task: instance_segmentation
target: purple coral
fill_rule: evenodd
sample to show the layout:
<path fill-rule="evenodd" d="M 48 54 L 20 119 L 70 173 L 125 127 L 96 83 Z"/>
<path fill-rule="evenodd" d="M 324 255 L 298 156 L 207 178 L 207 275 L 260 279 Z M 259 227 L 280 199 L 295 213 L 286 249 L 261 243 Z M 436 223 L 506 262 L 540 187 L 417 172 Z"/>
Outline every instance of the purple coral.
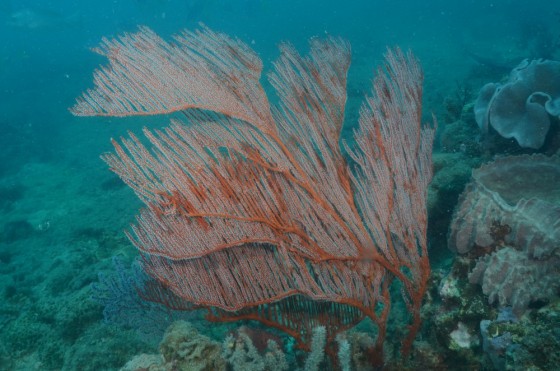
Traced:
<path fill-rule="evenodd" d="M 155 339 L 159 340 L 168 326 L 174 321 L 182 319 L 192 319 L 197 314 L 173 310 L 162 305 L 145 300 L 140 294 L 150 285 L 151 278 L 142 271 L 137 263 L 133 263 L 129 269 L 119 257 L 113 257 L 114 273 L 107 275 L 100 273 L 98 282 L 92 284 L 92 299 L 104 307 L 103 313 L 105 322 L 123 327 L 137 330 L 144 340 L 149 341 Z"/>

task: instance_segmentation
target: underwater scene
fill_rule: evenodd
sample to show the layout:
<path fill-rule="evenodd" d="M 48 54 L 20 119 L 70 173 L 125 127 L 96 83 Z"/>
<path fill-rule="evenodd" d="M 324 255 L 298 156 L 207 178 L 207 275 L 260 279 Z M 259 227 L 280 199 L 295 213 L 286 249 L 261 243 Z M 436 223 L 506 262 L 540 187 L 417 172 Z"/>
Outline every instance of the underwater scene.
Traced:
<path fill-rule="evenodd" d="M 560 370 L 560 4 L 550 0 L 384 1 L 163 0 L 81 1 L 2 0 L 0 12 L 0 370 L 547 370 Z"/>

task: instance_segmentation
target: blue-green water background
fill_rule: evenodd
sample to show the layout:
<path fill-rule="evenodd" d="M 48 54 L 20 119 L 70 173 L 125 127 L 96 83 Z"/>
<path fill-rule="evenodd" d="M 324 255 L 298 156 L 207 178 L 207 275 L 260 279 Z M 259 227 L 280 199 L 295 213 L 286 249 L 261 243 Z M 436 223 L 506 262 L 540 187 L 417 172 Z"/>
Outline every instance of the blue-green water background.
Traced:
<path fill-rule="evenodd" d="M 501 79 L 507 66 L 512 67 L 523 58 L 549 57 L 546 40 L 558 41 L 560 33 L 560 5 L 550 0 L 520 1 L 423 1 L 403 0 L 381 1 L 210 0 L 80 1 L 3 1 L 0 8 L 0 369 L 84 369 L 104 358 L 106 367 L 118 367 L 133 354 L 141 352 L 143 343 L 128 340 L 127 346 L 114 346 L 110 356 L 103 346 L 123 334 L 102 323 L 102 308 L 90 300 L 92 282 L 96 281 L 98 272 L 112 270 L 111 257 L 120 254 L 130 259 L 136 254 L 122 232 L 132 221 L 140 205 L 130 190 L 122 185 L 99 158 L 100 153 L 111 150 L 109 138 L 121 136 L 128 130 L 139 131 L 142 126 L 166 124 L 167 117 L 120 118 L 74 118 L 67 110 L 82 91 L 92 86 L 92 71 L 106 60 L 90 51 L 103 36 L 110 37 L 146 24 L 165 38 L 185 28 L 194 29 L 202 22 L 215 30 L 239 37 L 259 53 L 267 71 L 278 55 L 277 46 L 280 41 L 290 41 L 305 53 L 308 38 L 329 34 L 342 36 L 351 41 L 353 57 L 348 86 L 349 97 L 346 133 L 356 119 L 356 110 L 363 95 L 368 91 L 373 72 L 387 46 L 411 48 L 419 58 L 425 71 L 425 114 L 435 113 L 439 117 L 445 116 L 444 99 L 454 93 L 458 85 L 468 83 L 476 92 L 484 83 Z M 482 58 L 495 62 L 496 68 L 477 73 Z M 446 246 L 432 244 L 433 257 L 445 256 Z"/>

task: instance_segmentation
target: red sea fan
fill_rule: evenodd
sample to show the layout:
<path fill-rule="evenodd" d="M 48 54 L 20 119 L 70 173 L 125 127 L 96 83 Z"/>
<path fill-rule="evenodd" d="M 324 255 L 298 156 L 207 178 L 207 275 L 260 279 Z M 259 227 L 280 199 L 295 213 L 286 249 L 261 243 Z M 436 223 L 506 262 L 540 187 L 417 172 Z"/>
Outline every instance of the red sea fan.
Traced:
<path fill-rule="evenodd" d="M 350 166 L 338 146 L 345 112 L 347 71 L 351 60 L 349 43 L 337 38 L 312 39 L 309 56 L 300 56 L 293 46 L 285 44 L 269 78 L 279 97 L 278 105 L 271 105 L 259 81 L 262 63 L 256 54 L 240 41 L 204 28 L 196 33 L 183 32 L 170 44 L 145 27 L 135 33 L 104 41 L 99 50 L 111 63 L 94 73 L 95 88 L 86 92 L 71 110 L 76 115 L 127 116 L 183 112 L 183 120 L 174 119 L 167 129 L 143 132 L 152 146 L 148 147 L 133 135 L 114 143 L 117 152 L 102 157 L 146 204 L 128 236 L 142 254 L 144 268 L 157 284 L 143 290 L 145 298 L 178 308 L 206 307 L 212 320 L 254 319 L 283 330 L 296 338 L 303 349 L 308 347 L 312 328 L 324 324 L 331 345 L 336 333 L 351 327 L 367 315 L 378 327 L 376 348 L 372 350 L 381 358 L 391 300 L 390 287 L 397 280 L 411 316 L 410 327 L 402 346 L 406 354 L 420 325 L 419 311 L 429 275 L 426 235 L 426 194 L 431 175 L 432 128 L 421 128 L 422 73 L 415 58 L 396 49 L 387 53 L 385 66 L 380 68 L 373 85 L 373 97 L 367 97 L 361 109 L 355 149 L 345 146 L 352 161 Z"/>

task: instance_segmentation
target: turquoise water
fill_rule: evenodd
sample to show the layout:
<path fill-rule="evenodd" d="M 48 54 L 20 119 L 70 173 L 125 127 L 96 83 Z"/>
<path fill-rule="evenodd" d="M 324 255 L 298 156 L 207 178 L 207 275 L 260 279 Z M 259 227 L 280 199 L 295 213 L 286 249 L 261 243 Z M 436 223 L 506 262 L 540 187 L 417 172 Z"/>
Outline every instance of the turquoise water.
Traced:
<path fill-rule="evenodd" d="M 407 321 L 402 300 L 394 303 L 395 310 L 389 321 L 385 360 L 386 367 L 419 369 L 521 369 L 533 366 L 550 371 L 560 346 L 560 329 L 558 320 L 558 287 L 543 297 L 535 296 L 509 328 L 492 330 L 511 333 L 516 339 L 499 351 L 489 350 L 480 329 L 482 320 L 494 321 L 509 306 L 507 301 L 490 303 L 478 284 L 469 284 L 468 272 L 483 253 L 469 255 L 467 264 L 448 248 L 449 225 L 459 196 L 471 176 L 471 170 L 492 159 L 494 155 L 553 154 L 560 148 L 558 117 L 551 117 L 551 130 L 543 147 L 535 149 L 520 148 L 514 140 L 504 140 L 495 134 L 490 144 L 479 131 L 471 107 L 484 83 L 505 81 L 510 71 L 526 58 L 560 60 L 560 7 L 549 1 L 469 1 L 453 4 L 448 1 L 301 1 L 215 0 L 211 1 L 143 0 L 81 2 L 75 1 L 4 1 L 0 7 L 0 245 L 0 370 L 108 370 L 121 368 L 137 354 L 167 354 L 158 347 L 166 328 L 176 319 L 186 320 L 212 341 L 227 348 L 227 334 L 238 336 L 240 324 L 264 332 L 263 326 L 249 321 L 224 325 L 207 322 L 200 313 L 169 311 L 142 302 L 134 290 L 124 294 L 121 307 L 103 296 L 117 276 L 118 263 L 128 269 L 139 254 L 123 231 L 128 229 L 142 205 L 132 191 L 111 172 L 98 156 L 113 149 L 109 138 L 118 138 L 130 131 L 139 134 L 142 127 L 159 128 L 168 125 L 169 116 L 104 117 L 74 117 L 68 110 L 83 91 L 92 87 L 92 72 L 108 60 L 90 51 L 105 37 L 112 38 L 126 32 L 136 32 L 138 24 L 148 26 L 166 40 L 183 29 L 196 30 L 202 23 L 216 31 L 237 37 L 257 52 L 263 62 L 265 74 L 272 70 L 280 42 L 289 41 L 303 54 L 308 51 L 308 40 L 313 37 L 340 36 L 349 41 L 353 49 L 347 87 L 348 98 L 342 136 L 351 142 L 362 98 L 370 92 L 373 75 L 388 46 L 413 50 L 424 70 L 423 122 L 429 122 L 433 113 L 438 122 L 434 151 L 434 176 L 428 201 L 428 244 L 432 273 L 423 308 L 423 324 L 412 352 L 413 360 L 401 361 L 398 354 L 399 324 Z M 304 367 L 306 355 L 294 349 L 292 338 L 273 331 L 291 368 Z M 356 331 L 376 337 L 371 324 L 361 323 Z M 325 356 L 322 368 L 340 368 Z M 555 195 L 555 176 L 544 178 Z M 496 236 L 491 248 L 513 243 L 506 238 L 500 244 Z M 558 241 L 548 254 L 554 258 L 559 257 Z M 263 88 L 272 95 L 272 86 L 262 76 Z M 353 369 L 368 369 L 353 359 Z M 535 339 L 534 329 L 541 329 L 540 342 Z M 560 88 L 560 76 L 550 84 Z M 554 224 L 548 236 L 557 236 Z M 457 294 L 449 294 L 450 281 Z M 247 330 L 256 344 L 258 336 Z M 108 309 L 116 311 L 118 315 L 107 315 Z"/>

